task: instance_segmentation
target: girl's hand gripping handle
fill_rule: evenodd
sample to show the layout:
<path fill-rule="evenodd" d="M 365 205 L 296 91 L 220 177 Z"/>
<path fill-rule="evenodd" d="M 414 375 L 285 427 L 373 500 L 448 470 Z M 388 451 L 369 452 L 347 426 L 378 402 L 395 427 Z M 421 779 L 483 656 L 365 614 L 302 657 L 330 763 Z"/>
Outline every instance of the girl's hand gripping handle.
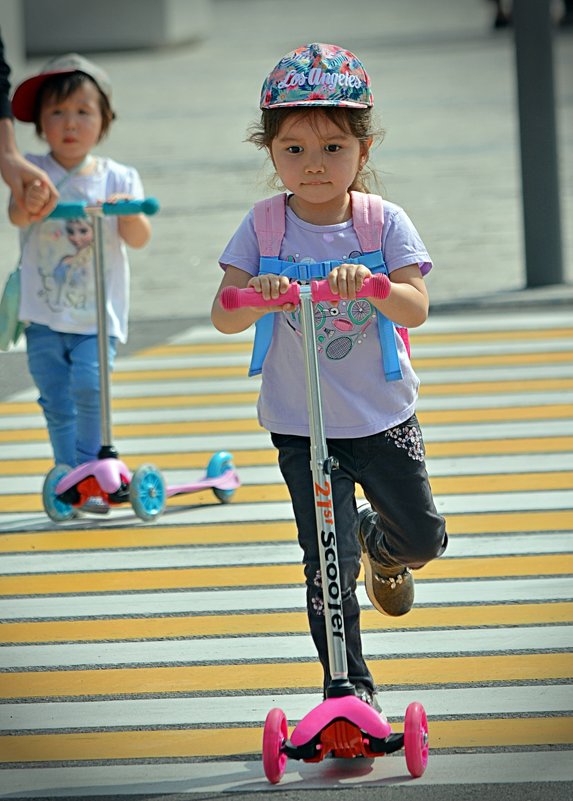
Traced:
<path fill-rule="evenodd" d="M 72 202 L 66 202 L 58 203 L 53 211 L 49 216 L 52 218 L 59 218 L 72 219 L 86 216 L 91 213 L 116 216 L 121 215 L 131 215 L 143 213 L 149 216 L 155 214 L 159 209 L 159 204 L 156 198 L 151 197 L 140 200 L 119 200 L 114 203 L 105 203 L 98 205 L 89 205 L 86 201 Z"/>
<path fill-rule="evenodd" d="M 220 294 L 219 303 L 226 310 L 233 310 L 245 307 L 280 306 L 289 303 L 298 305 L 300 298 L 300 285 L 293 281 L 285 293 L 275 299 L 265 300 L 262 294 L 251 288 L 240 289 L 232 286 L 226 287 Z M 362 287 L 357 294 L 357 298 L 367 298 L 384 299 L 388 297 L 391 285 L 387 275 L 379 274 L 365 280 Z M 327 280 L 311 281 L 311 294 L 313 302 L 326 301 L 340 301 L 340 295 L 333 293 L 330 288 Z"/>
<path fill-rule="evenodd" d="M 386 299 L 390 293 L 391 283 L 387 275 L 380 273 L 369 278 L 365 279 L 362 287 L 356 294 L 356 298 L 372 298 L 380 300 Z M 340 295 L 333 293 L 327 280 L 311 281 L 311 293 L 313 302 L 326 301 L 337 301 L 341 300 Z"/>
<path fill-rule="evenodd" d="M 288 303 L 298 305 L 300 297 L 300 285 L 294 282 L 292 282 L 286 292 L 275 299 L 264 300 L 262 293 L 258 292 L 253 288 L 249 287 L 242 289 L 231 286 L 225 288 L 221 293 L 219 299 L 220 305 L 226 310 L 230 311 L 245 307 L 277 306 L 281 306 Z"/>

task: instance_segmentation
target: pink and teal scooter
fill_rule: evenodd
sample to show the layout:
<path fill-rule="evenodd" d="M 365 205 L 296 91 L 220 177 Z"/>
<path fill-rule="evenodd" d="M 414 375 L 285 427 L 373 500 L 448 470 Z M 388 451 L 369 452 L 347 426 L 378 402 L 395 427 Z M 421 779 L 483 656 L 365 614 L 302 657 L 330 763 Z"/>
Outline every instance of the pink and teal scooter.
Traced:
<path fill-rule="evenodd" d="M 219 451 L 210 458 L 204 475 L 194 482 L 168 487 L 161 472 L 152 464 L 141 465 L 132 473 L 120 458 L 112 442 L 110 406 L 110 388 L 105 279 L 103 257 L 103 216 L 142 213 L 153 215 L 159 210 L 159 204 L 153 197 L 142 200 L 129 200 L 90 206 L 83 202 L 59 203 L 51 216 L 56 218 L 69 218 L 89 217 L 93 224 L 94 236 L 94 263 L 98 333 L 98 350 L 102 444 L 97 460 L 74 467 L 58 464 L 51 469 L 44 480 L 42 493 L 44 509 L 52 521 L 59 522 L 70 520 L 88 499 L 100 498 L 111 508 L 129 502 L 138 518 L 149 522 L 159 517 L 165 509 L 168 497 L 210 489 L 221 503 L 229 503 L 240 482 L 234 467 L 232 455 L 226 451 Z"/>

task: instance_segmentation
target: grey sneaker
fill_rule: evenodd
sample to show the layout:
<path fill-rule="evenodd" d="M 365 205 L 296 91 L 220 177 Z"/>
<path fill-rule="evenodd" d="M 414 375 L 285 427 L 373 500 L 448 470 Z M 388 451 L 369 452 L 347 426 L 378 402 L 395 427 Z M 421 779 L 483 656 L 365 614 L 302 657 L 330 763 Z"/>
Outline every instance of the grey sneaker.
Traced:
<path fill-rule="evenodd" d="M 409 612 L 413 605 L 414 599 L 414 579 L 408 567 L 404 566 L 386 566 L 373 558 L 368 551 L 366 544 L 363 526 L 372 510 L 369 502 L 363 501 L 358 504 L 358 514 L 359 522 L 358 533 L 362 554 L 362 558 L 365 574 L 365 585 L 368 596 L 374 607 L 383 614 L 390 616 L 400 616 Z"/>
<path fill-rule="evenodd" d="M 382 710 L 377 699 L 377 693 L 364 685 L 359 683 L 355 685 L 356 695 L 361 700 L 373 707 L 375 711 L 381 714 Z"/>
<path fill-rule="evenodd" d="M 108 514 L 110 510 L 109 504 L 102 498 L 98 496 L 91 496 L 79 507 L 78 511 L 84 513 L 101 515 Z"/>

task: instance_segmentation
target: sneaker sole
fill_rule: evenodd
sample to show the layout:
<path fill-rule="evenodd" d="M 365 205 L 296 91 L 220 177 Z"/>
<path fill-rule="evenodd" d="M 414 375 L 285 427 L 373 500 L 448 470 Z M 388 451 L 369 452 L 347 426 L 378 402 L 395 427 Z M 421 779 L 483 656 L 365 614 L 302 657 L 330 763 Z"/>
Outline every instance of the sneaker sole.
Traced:
<path fill-rule="evenodd" d="M 104 508 L 88 508 L 78 507 L 75 511 L 81 515 L 89 515 L 104 516 L 110 514 L 110 507 Z"/>

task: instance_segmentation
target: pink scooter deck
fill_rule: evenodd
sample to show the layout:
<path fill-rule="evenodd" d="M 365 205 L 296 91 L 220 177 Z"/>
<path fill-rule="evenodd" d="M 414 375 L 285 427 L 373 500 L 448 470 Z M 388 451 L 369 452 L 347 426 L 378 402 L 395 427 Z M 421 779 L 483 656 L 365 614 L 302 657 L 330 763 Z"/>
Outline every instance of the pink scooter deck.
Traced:
<path fill-rule="evenodd" d="M 385 718 L 373 708 L 357 697 L 348 695 L 340 698 L 329 698 L 313 709 L 300 721 L 293 731 L 290 739 L 292 744 L 297 747 L 304 745 L 336 720 L 344 719 L 369 735 L 381 739 L 385 738 L 393 731 Z"/>
<path fill-rule="evenodd" d="M 220 476 L 214 477 L 209 477 L 205 476 L 197 482 L 170 486 L 166 487 L 166 493 L 167 497 L 172 497 L 176 495 L 215 488 L 225 491 L 235 491 L 240 485 L 240 481 L 237 473 L 233 470 L 228 470 Z"/>
<path fill-rule="evenodd" d="M 91 476 L 95 478 L 103 491 L 107 493 L 115 493 L 121 486 L 123 481 L 129 483 L 132 478 L 131 472 L 121 460 L 114 458 L 109 458 L 89 462 L 74 468 L 59 481 L 56 487 L 56 494 L 61 494 Z"/>

